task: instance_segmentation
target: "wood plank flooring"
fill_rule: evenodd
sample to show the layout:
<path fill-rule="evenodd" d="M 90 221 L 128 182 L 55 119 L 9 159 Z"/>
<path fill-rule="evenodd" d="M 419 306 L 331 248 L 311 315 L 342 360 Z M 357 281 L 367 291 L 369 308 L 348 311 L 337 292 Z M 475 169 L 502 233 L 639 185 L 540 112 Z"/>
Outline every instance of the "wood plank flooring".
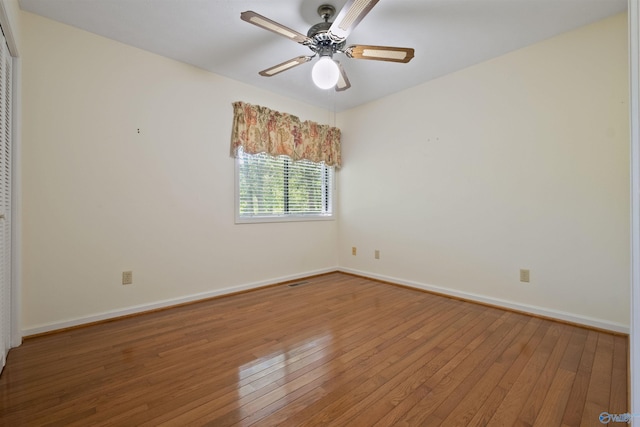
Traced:
<path fill-rule="evenodd" d="M 0 426 L 175 426 L 198 425 L 223 426 L 395 426 L 602 426 L 598 419 L 600 412 L 627 413 L 627 338 L 443 297 L 339 273 L 310 278 L 308 284 L 294 287 L 283 285 L 26 340 L 22 346 L 12 350 L 0 379 Z"/>

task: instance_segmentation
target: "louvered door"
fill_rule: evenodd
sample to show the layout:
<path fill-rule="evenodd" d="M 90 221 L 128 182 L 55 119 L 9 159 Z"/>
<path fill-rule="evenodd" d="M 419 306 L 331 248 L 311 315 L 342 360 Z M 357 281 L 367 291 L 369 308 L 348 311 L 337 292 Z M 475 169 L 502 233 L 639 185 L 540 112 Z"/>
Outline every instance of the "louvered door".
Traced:
<path fill-rule="evenodd" d="M 5 39 L 0 35 L 0 156 L 0 330 L 1 370 L 6 362 L 6 357 L 11 345 L 11 224 L 11 160 L 12 152 L 11 148 L 12 98 L 12 60 Z"/>

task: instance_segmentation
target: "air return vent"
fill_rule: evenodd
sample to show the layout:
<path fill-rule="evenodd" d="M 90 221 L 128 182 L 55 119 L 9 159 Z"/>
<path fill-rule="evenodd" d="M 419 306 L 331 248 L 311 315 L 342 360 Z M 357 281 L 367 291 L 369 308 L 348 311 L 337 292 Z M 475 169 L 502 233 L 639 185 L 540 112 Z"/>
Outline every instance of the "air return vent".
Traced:
<path fill-rule="evenodd" d="M 306 281 L 303 281 L 294 283 L 288 285 L 288 287 L 295 287 L 308 284 L 312 282 Z"/>

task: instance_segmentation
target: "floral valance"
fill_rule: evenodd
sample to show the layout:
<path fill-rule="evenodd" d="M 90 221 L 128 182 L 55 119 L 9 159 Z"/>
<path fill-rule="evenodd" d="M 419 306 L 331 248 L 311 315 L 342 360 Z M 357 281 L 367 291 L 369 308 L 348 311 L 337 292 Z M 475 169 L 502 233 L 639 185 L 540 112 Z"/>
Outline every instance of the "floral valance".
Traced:
<path fill-rule="evenodd" d="M 274 156 L 285 155 L 295 161 L 304 159 L 314 162 L 323 162 L 329 166 L 341 167 L 341 134 L 339 129 L 309 121 L 302 121 L 296 116 L 271 110 L 265 107 L 239 102 L 233 103 L 234 113 L 231 147 L 233 157 L 241 146 L 245 153 L 255 154 L 264 152 Z"/>

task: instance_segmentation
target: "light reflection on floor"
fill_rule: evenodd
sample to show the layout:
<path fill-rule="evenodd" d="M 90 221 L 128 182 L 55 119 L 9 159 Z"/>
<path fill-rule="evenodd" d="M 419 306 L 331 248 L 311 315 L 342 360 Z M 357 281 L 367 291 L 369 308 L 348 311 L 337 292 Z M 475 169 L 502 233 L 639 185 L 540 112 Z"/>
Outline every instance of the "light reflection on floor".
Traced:
<path fill-rule="evenodd" d="M 256 410 L 275 403 L 279 406 L 289 405 L 298 397 L 305 393 L 301 390 L 299 395 L 293 392 L 310 383 L 310 378 L 319 378 L 326 374 L 331 369 L 335 369 L 335 364 L 327 363 L 326 356 L 334 352 L 333 334 L 328 330 L 324 333 L 291 346 L 281 348 L 269 354 L 239 366 L 237 371 L 238 385 L 237 391 L 239 406 L 238 419 L 242 420 L 242 424 L 250 424 L 252 417 L 257 415 Z M 275 343 L 274 348 L 283 344 Z M 259 392 L 260 398 L 254 394 Z"/>

